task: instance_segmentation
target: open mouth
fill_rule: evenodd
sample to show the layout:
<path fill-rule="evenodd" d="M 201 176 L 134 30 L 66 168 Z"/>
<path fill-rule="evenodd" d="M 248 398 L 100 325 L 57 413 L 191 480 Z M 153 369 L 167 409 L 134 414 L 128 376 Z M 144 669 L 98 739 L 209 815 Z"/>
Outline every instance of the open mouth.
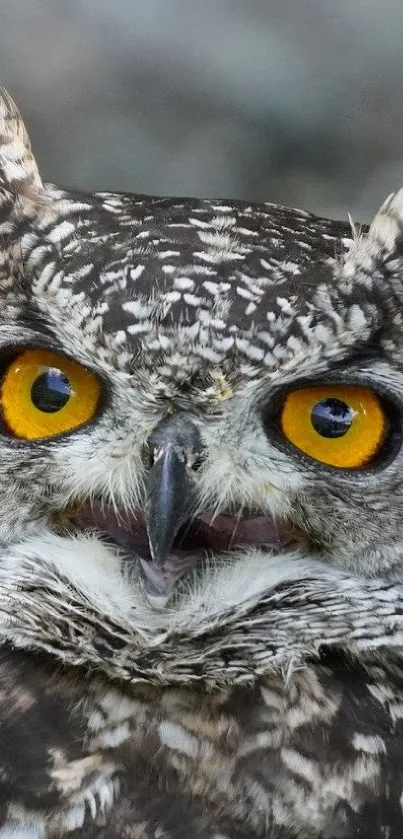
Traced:
<path fill-rule="evenodd" d="M 152 558 L 144 513 L 138 509 L 120 514 L 113 507 L 94 502 L 82 505 L 68 520 L 80 531 L 98 531 L 106 542 L 119 549 L 124 559 L 137 564 L 149 595 L 166 599 L 174 590 L 178 582 L 202 565 L 206 558 L 224 555 L 239 548 L 251 547 L 261 549 L 269 554 L 285 552 L 295 540 L 290 533 L 283 529 L 266 516 L 252 515 L 237 517 L 226 515 L 201 515 L 186 522 L 179 529 L 163 564 L 155 563 Z"/>

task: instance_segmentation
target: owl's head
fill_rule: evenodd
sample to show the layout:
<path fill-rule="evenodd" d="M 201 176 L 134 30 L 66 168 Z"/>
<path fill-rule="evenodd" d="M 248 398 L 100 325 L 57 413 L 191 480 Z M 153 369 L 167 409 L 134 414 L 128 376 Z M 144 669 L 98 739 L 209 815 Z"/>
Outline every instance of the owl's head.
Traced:
<path fill-rule="evenodd" d="M 192 590 L 238 608 L 253 592 L 265 591 L 271 580 L 295 575 L 296 561 L 371 576 L 403 576 L 403 462 L 402 439 L 403 383 L 403 192 L 389 198 L 366 231 L 274 205 L 65 191 L 41 182 L 19 114 L 6 93 L 0 105 L 0 253 L 1 477 L 0 540 L 23 555 L 27 545 L 97 603 L 129 614 L 134 604 L 145 614 L 157 606 L 172 613 Z"/>

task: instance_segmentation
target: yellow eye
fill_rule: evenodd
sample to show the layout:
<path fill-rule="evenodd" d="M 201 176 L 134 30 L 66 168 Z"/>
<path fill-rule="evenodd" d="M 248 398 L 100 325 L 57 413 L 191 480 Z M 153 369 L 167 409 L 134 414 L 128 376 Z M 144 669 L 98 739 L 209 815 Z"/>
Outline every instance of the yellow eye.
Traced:
<path fill-rule="evenodd" d="M 0 387 L 1 408 L 3 419 L 10 433 L 17 437 L 27 439 L 39 439 L 65 433 L 89 421 L 95 414 L 100 395 L 100 386 L 96 377 L 83 367 L 52 352 L 40 349 L 27 349 L 15 358 L 5 372 Z"/>
<path fill-rule="evenodd" d="M 387 419 L 380 397 L 370 389 L 365 387 L 324 385 L 304 388 L 292 392 L 287 395 L 283 404 L 280 416 L 280 425 L 283 435 L 296 447 L 311 457 L 325 464 L 340 468 L 351 469 L 364 467 L 370 463 L 378 453 L 385 439 L 387 427 Z"/>

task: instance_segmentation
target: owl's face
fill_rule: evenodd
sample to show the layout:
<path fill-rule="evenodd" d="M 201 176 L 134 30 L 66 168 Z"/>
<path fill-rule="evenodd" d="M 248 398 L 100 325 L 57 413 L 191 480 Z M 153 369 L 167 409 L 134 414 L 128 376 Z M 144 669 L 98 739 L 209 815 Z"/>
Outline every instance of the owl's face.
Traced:
<path fill-rule="evenodd" d="M 42 536 L 54 547 L 51 561 L 60 562 L 65 574 L 131 607 L 133 596 L 155 606 L 173 608 L 180 591 L 201 584 L 208 569 L 246 563 L 249 556 L 267 564 L 292 553 L 367 574 L 401 573 L 403 495 L 402 462 L 403 358 L 401 262 L 399 255 L 403 205 L 401 193 L 383 207 L 368 234 L 352 237 L 348 227 L 273 206 L 67 193 L 37 183 L 35 171 L 27 190 L 24 185 L 15 205 L 11 185 L 7 194 L 9 216 L 4 228 L 0 320 L 2 501 L 0 515 L 0 537 L 4 544 Z M 72 549 L 66 555 L 60 548 L 67 540 Z"/>

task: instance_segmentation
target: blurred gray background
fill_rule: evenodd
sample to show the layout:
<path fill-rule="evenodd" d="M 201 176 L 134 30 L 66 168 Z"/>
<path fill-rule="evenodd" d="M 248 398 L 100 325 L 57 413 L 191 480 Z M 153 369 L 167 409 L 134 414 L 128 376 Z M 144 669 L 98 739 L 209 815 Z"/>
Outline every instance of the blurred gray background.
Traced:
<path fill-rule="evenodd" d="M 403 0 L 149 0 L 0 0 L 0 79 L 16 99 L 26 119 L 44 178 L 63 185 L 155 193 L 271 200 L 302 207 L 343 219 L 349 210 L 355 218 L 367 219 L 387 193 L 403 184 Z"/>

